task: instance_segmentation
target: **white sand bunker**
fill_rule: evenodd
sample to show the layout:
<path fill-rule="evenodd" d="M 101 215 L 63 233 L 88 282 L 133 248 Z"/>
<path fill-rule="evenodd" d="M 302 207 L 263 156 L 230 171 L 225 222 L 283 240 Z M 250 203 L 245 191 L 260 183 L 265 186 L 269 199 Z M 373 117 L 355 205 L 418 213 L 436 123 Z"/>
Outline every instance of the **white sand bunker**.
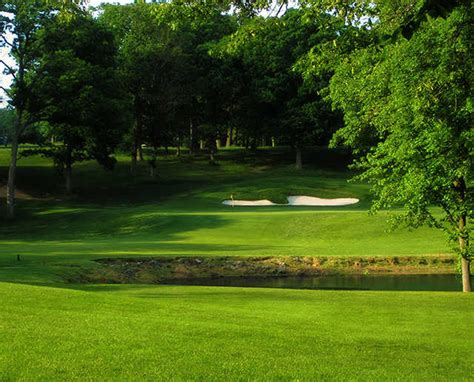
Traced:
<path fill-rule="evenodd" d="M 359 202 L 359 199 L 355 198 L 342 198 L 328 199 L 306 196 L 290 196 L 287 198 L 288 202 L 287 204 L 278 204 L 274 203 L 269 200 L 257 200 L 253 201 L 243 200 L 236 200 L 232 199 L 228 200 L 224 200 L 222 203 L 225 205 L 234 206 L 269 206 L 276 205 L 299 206 L 342 206 L 355 204 Z"/>
<path fill-rule="evenodd" d="M 265 206 L 278 205 L 268 200 L 257 200 L 253 201 L 241 200 L 225 200 L 222 202 L 224 205 L 239 206 Z"/>
<path fill-rule="evenodd" d="M 354 198 L 342 198 L 328 199 L 306 196 L 290 196 L 286 199 L 288 199 L 288 205 L 299 206 L 339 206 L 350 205 L 358 203 L 360 199 Z"/>

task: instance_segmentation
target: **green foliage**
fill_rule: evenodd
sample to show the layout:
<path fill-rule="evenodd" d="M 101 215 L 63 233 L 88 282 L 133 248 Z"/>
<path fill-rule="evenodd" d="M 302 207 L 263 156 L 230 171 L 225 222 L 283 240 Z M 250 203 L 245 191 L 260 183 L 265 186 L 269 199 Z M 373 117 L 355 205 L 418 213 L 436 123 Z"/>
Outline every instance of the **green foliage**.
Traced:
<path fill-rule="evenodd" d="M 15 114 L 13 110 L 6 108 L 0 110 L 0 144 L 6 144 L 9 139 L 14 128 L 15 118 Z"/>
<path fill-rule="evenodd" d="M 238 109 L 240 118 L 247 113 L 247 120 L 258 120 L 258 126 L 248 122 L 241 128 L 249 130 L 248 134 L 266 135 L 280 138 L 280 143 L 289 143 L 295 147 L 302 147 L 308 144 L 320 143 L 327 139 L 338 124 L 337 114 L 333 113 L 318 92 L 327 85 L 328 78 L 326 73 L 322 73 L 312 84 L 304 82 L 299 71 L 295 70 L 296 63 L 311 49 L 329 39 L 335 39 L 337 30 L 328 14 L 322 12 L 313 18 L 308 18 L 306 10 L 290 9 L 281 17 L 255 17 L 245 22 L 236 33 L 223 40 L 214 54 L 226 55 L 241 61 L 243 69 L 248 75 L 246 93 L 248 99 L 243 98 L 239 101 L 246 104 Z"/>
<path fill-rule="evenodd" d="M 42 148 L 43 153 L 47 150 L 54 159 L 59 168 L 70 168 L 73 163 L 87 159 L 94 159 L 107 168 L 111 168 L 114 162 L 110 156 L 119 142 L 128 123 L 127 112 L 128 104 L 116 73 L 115 56 L 116 51 L 112 35 L 92 19 L 85 16 L 76 16 L 68 19 L 54 18 L 39 32 L 35 47 L 38 53 L 38 61 L 32 88 L 34 98 L 29 107 L 30 112 L 49 125 L 48 135 L 61 143 L 51 145 L 49 149 Z"/>
<path fill-rule="evenodd" d="M 191 3 L 172 2 L 155 4 L 137 4 L 126 6 L 104 6 L 104 11 L 100 18 L 101 22 L 113 30 L 120 47 L 119 61 L 123 77 L 134 100 L 134 113 L 136 122 L 132 133 L 133 153 L 143 142 L 155 147 L 173 145 L 175 138 L 181 139 L 187 132 L 191 120 L 197 129 L 201 124 L 215 124 L 220 122 L 220 107 L 223 97 L 219 97 L 218 89 L 224 89 L 219 74 L 220 67 L 208 55 L 208 45 L 234 30 L 235 24 L 232 17 L 221 14 L 222 7 L 211 3 L 206 7 Z"/>
<path fill-rule="evenodd" d="M 335 105 L 344 111 L 345 127 L 337 132 L 334 141 L 347 144 L 365 154 L 358 163 L 358 167 L 364 171 L 359 178 L 370 182 L 377 197 L 374 206 L 374 210 L 400 205 L 404 205 L 406 213 L 398 219 L 416 227 L 425 223 L 442 227 L 455 239 L 464 238 L 466 243 L 459 248 L 462 257 L 469 258 L 473 252 L 467 245 L 472 226 L 471 219 L 473 215 L 472 183 L 474 136 L 472 103 L 473 85 L 473 5 L 457 7 L 445 17 L 429 18 L 420 24 L 410 39 L 400 38 L 394 42 L 383 46 L 377 45 L 355 51 L 340 63 L 331 82 L 331 95 Z M 431 208 L 434 204 L 445 211 L 443 219 L 435 219 Z"/>

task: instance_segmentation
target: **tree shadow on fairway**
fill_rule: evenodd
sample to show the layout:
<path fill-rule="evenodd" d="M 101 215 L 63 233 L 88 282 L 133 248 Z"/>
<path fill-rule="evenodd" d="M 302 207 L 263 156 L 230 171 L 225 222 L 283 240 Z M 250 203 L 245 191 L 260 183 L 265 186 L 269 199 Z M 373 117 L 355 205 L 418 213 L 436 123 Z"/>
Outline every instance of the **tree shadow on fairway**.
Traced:
<path fill-rule="evenodd" d="M 255 151 L 238 149 L 220 151 L 218 160 L 224 165 L 217 167 L 209 167 L 207 155 L 177 157 L 160 155 L 157 172 L 158 176 L 154 178 L 150 177 L 147 162 L 139 163 L 133 176 L 130 172 L 130 164 L 127 159 L 120 157 L 113 171 L 105 171 L 93 161 L 89 161 L 76 164 L 73 169 L 73 194 L 65 195 L 64 180 L 49 160 L 38 157 L 21 158 L 17 172 L 17 188 L 30 198 L 41 199 L 43 203 L 49 200 L 59 200 L 80 203 L 98 203 L 111 206 L 121 203 L 138 205 L 151 201 L 155 202 L 179 197 L 179 195 L 204 191 L 211 185 L 221 186 L 244 179 L 260 178 L 270 172 L 277 176 L 299 177 L 312 176 L 314 171 L 337 171 L 332 176 L 347 178 L 346 169 L 351 157 L 345 152 L 315 147 L 306 149 L 304 172 L 298 171 L 293 168 L 294 152 L 289 148 L 263 148 Z M 0 164 L 0 179 L 7 180 L 7 161 L 5 156 L 5 162 Z M 287 183 L 280 183 L 279 188 Z"/>
<path fill-rule="evenodd" d="M 188 177 L 182 178 L 176 178 L 172 173 L 160 174 L 155 178 L 149 177 L 149 170 L 144 163 L 137 170 L 138 174 L 131 176 L 129 165 L 124 163 L 118 163 L 114 171 L 105 171 L 93 163 L 83 163 L 73 169 L 73 189 L 71 194 L 65 192 L 64 179 L 54 168 L 43 166 L 20 166 L 17 170 L 17 189 L 21 207 L 30 204 L 48 204 L 65 202 L 78 204 L 91 203 L 110 206 L 123 204 L 132 205 L 140 205 L 151 201 L 158 202 L 175 197 L 180 194 L 199 189 L 209 184 L 209 178 Z M 7 168 L 0 166 L 0 188 L 7 181 Z"/>
<path fill-rule="evenodd" d="M 23 222 L 22 218 L 10 224 L 1 224 L 0 229 L 0 240 L 37 242 L 38 241 L 82 241 L 102 239 L 146 237 L 153 241 L 171 241 L 181 239 L 183 234 L 196 230 L 221 227 L 230 221 L 226 217 L 214 214 L 174 214 L 151 211 L 147 208 L 121 208 L 117 207 L 100 209 L 96 208 L 71 208 L 65 207 L 30 213 L 27 226 Z"/>

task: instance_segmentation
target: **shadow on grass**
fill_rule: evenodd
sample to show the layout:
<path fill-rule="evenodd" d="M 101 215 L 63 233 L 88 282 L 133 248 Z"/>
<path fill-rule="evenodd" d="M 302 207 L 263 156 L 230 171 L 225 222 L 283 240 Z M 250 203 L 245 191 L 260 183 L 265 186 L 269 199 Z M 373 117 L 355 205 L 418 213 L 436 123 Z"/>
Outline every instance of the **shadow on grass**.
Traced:
<path fill-rule="evenodd" d="M 117 208 L 89 209 L 85 208 L 73 209 L 54 209 L 34 214 L 30 212 L 28 219 L 28 224 L 24 224 L 24 219 L 20 218 L 9 224 L 4 223 L 0 227 L 0 240 L 37 242 L 46 241 L 78 240 L 85 241 L 90 240 L 132 237 L 132 238 L 146 236 L 155 241 L 170 241 L 179 240 L 185 233 L 200 229 L 210 229 L 221 227 L 230 221 L 226 217 L 215 214 L 163 214 L 159 212 L 151 212 L 148 208 L 138 209 Z M 141 240 L 133 242 L 138 244 Z"/>
<path fill-rule="evenodd" d="M 210 186 L 224 186 L 228 183 L 238 182 L 244 180 L 267 180 L 272 177 L 291 177 L 300 178 L 315 176 L 314 171 L 331 171 L 330 177 L 347 178 L 347 165 L 350 161 L 350 154 L 344 151 L 319 148 L 309 148 L 304 152 L 306 166 L 303 172 L 293 169 L 293 153 L 290 148 L 267 148 L 251 151 L 240 149 L 224 150 L 219 152 L 218 160 L 223 166 L 209 166 L 207 155 L 186 155 L 181 158 L 161 155 L 159 159 L 156 178 L 150 178 L 148 165 L 146 161 L 139 163 L 134 174 L 130 173 L 130 165 L 127 158 L 121 156 L 113 171 L 106 171 L 94 162 L 90 161 L 76 164 L 73 169 L 73 181 L 74 191 L 72 195 L 66 195 L 64 191 L 64 181 L 50 162 L 43 158 L 35 157 L 20 159 L 17 171 L 17 188 L 30 197 L 43 200 L 38 202 L 46 203 L 52 200 L 56 200 L 79 203 L 96 203 L 113 206 L 121 203 L 138 204 L 161 201 L 178 197 L 180 195 L 204 191 Z M 0 186 L 6 182 L 7 174 L 7 160 L 3 152 L 0 167 Z"/>

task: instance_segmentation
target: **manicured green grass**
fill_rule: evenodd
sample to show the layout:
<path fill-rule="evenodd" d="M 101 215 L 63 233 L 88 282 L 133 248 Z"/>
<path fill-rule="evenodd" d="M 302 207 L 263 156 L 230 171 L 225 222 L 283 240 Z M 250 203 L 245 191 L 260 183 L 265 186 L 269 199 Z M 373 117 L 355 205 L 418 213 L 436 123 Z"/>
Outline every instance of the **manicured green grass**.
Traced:
<path fill-rule="evenodd" d="M 32 381 L 213 380 L 350 380 L 371 381 L 400 380 L 453 381 L 470 380 L 474 372 L 472 321 L 474 317 L 474 299 L 462 293 L 317 291 L 204 287 L 122 285 L 64 285 L 64 277 L 83 267 L 95 266 L 91 260 L 104 257 L 165 255 L 238 256 L 291 255 L 358 256 L 433 255 L 447 252 L 443 235 L 431 229 L 387 233 L 386 212 L 373 217 L 366 214 L 370 201 L 367 185 L 347 183 L 352 174 L 344 169 L 348 159 L 340 154 L 317 150 L 310 155 L 313 160 L 302 173 L 293 170 L 291 154 L 283 150 L 268 150 L 253 154 L 235 150 L 220 153 L 219 166 L 210 166 L 205 157 L 177 159 L 171 156 L 160 158 L 158 179 L 149 178 L 145 163 L 131 177 L 126 157 L 120 156 L 116 171 L 107 174 L 90 161 L 74 167 L 75 194 L 65 196 L 60 180 L 48 160 L 37 158 L 22 158 L 18 174 L 19 196 L 17 221 L 0 221 L 0 381 Z M 335 208 L 228 208 L 219 203 L 231 194 L 236 198 L 267 198 L 280 202 L 290 193 L 329 197 L 359 197 L 360 205 Z M 0 179 L 5 178 L 8 151 L 0 148 Z"/>
<path fill-rule="evenodd" d="M 339 153 L 315 150 L 306 156 L 312 160 L 301 173 L 293 169 L 292 154 L 284 150 L 262 150 L 255 154 L 234 150 L 221 152 L 218 166 L 209 165 L 206 157 L 176 159 L 173 155 L 161 157 L 158 167 L 159 176 L 155 180 L 149 177 L 146 163 L 142 163 L 135 176 L 130 175 L 128 158 L 121 156 L 114 172 L 105 172 L 91 161 L 77 165 L 74 170 L 75 193 L 71 196 L 64 195 L 60 178 L 47 160 L 37 157 L 20 159 L 18 182 L 21 196 L 31 198 L 19 201 L 19 218 L 12 224 L 4 223 L 0 230 L 0 278 L 6 281 L 56 281 L 71 266 L 90 265 L 90 259 L 113 256 L 188 255 L 213 256 L 233 255 L 254 256 L 302 255 L 317 256 L 386 256 L 433 255 L 450 252 L 442 233 L 426 228 L 414 231 L 400 230 L 389 234 L 386 211 L 372 217 L 366 212 L 371 201 L 367 185 L 347 182 L 352 174 L 345 169 L 349 159 Z M 326 208 L 316 207 L 249 207 L 231 208 L 220 203 L 231 194 L 236 198 L 283 200 L 288 195 L 311 195 L 325 197 L 358 197 L 362 202 L 354 206 Z M 0 174 L 6 175 L 7 149 L 0 151 Z M 23 262 L 16 262 L 16 254 L 21 254 Z"/>
<path fill-rule="evenodd" d="M 2 305 L 0 312 L 0 381 L 25 380 L 95 380 L 99 381 L 136 380 L 199 380 L 212 381 L 235 380 L 344 380 L 375 381 L 401 380 L 426 381 L 467 381 L 472 379 L 474 368 L 472 322 L 474 318 L 474 301 L 471 296 L 455 293 L 300 291 L 296 290 L 150 286 L 85 286 L 80 290 L 0 283 L 0 298 Z"/>

